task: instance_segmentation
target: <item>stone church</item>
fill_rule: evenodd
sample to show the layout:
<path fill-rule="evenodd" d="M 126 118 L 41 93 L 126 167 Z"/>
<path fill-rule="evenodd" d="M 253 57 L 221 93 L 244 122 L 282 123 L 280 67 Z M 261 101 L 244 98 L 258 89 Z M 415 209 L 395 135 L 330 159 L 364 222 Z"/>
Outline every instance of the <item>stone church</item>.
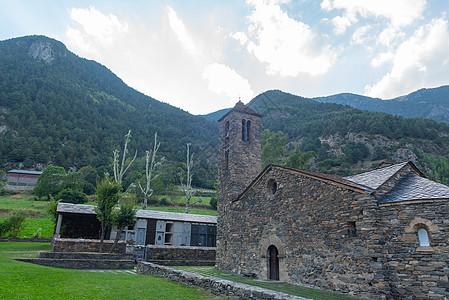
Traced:
<path fill-rule="evenodd" d="M 411 161 L 380 168 L 361 174 L 345 177 L 301 170 L 278 165 L 270 165 L 261 172 L 261 151 L 260 138 L 261 116 L 240 102 L 220 119 L 219 202 L 218 207 L 217 250 L 216 264 L 218 268 L 242 274 L 252 275 L 262 280 L 277 280 L 347 293 L 372 299 L 449 299 L 449 246 L 449 187 L 427 179 Z"/>

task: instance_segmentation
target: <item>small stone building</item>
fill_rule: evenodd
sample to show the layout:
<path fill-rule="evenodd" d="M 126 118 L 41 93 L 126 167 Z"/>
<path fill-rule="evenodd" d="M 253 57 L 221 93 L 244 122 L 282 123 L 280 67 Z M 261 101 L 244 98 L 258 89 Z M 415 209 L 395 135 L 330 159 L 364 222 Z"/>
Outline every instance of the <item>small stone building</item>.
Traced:
<path fill-rule="evenodd" d="M 255 274 L 258 278 L 310 285 L 374 299 L 447 299 L 449 295 L 448 277 L 449 273 L 449 187 L 426 179 L 411 161 L 381 168 L 357 175 L 345 177 L 295 169 L 272 164 L 260 172 L 260 116 L 240 102 L 220 120 L 219 200 L 218 205 L 217 250 L 216 264 L 218 268 L 235 272 Z"/>
<path fill-rule="evenodd" d="M 43 173 L 39 171 L 19 170 L 11 170 L 7 172 L 7 184 L 6 189 L 13 190 L 33 190 L 36 185 L 38 177 Z"/>
<path fill-rule="evenodd" d="M 126 230 L 121 239 L 132 240 L 137 245 L 178 246 L 216 247 L 216 227 L 217 217 L 212 216 L 178 213 L 154 211 L 148 210 L 138 210 L 136 213 L 136 220 L 135 224 Z M 65 203 L 58 203 L 57 209 L 58 219 L 55 231 L 55 236 L 59 238 L 92 239 L 98 239 L 100 235 L 100 224 L 96 217 L 96 213 L 93 205 L 88 205 Z M 116 231 L 106 232 L 106 238 L 115 239 L 116 235 Z"/>

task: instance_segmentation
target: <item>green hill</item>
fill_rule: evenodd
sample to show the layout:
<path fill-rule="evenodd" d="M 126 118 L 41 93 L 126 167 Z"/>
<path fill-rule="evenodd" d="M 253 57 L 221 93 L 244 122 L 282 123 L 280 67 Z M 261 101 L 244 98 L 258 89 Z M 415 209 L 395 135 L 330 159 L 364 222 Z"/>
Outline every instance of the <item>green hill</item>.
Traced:
<path fill-rule="evenodd" d="M 4 170 L 16 167 L 32 168 L 40 164 L 44 165 L 53 164 L 69 168 L 73 167 L 78 168 L 89 165 L 98 168 L 110 165 L 113 150 L 122 146 L 125 135 L 130 128 L 132 132 L 131 153 L 137 149 L 141 157 L 150 146 L 156 131 L 161 142 L 160 154 L 165 156 L 169 161 L 177 162 L 185 160 L 185 143 L 191 142 L 193 151 L 205 155 L 197 155 L 199 168 L 198 173 L 204 176 L 202 184 L 210 186 L 214 180 L 216 170 L 206 161 L 215 151 L 218 132 L 218 124 L 193 115 L 144 95 L 129 87 L 108 69 L 94 61 L 83 59 L 68 51 L 61 42 L 42 36 L 29 36 L 0 41 L 0 164 Z"/>

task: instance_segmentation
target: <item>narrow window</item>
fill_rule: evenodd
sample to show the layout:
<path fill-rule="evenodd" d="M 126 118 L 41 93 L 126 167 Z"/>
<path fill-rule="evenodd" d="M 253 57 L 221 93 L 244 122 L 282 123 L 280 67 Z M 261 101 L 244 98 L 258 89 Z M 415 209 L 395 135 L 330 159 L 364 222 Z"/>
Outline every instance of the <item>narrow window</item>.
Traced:
<path fill-rule="evenodd" d="M 242 140 L 245 141 L 247 140 L 247 136 L 246 121 L 244 118 L 242 121 Z"/>
<path fill-rule="evenodd" d="M 348 236 L 351 237 L 355 237 L 357 236 L 356 223 L 357 222 L 348 222 Z"/>
<path fill-rule="evenodd" d="M 420 246 L 421 247 L 426 247 L 430 246 L 429 238 L 427 230 L 423 228 L 420 228 L 418 231 L 418 238 Z"/>
<path fill-rule="evenodd" d="M 228 140 L 229 140 L 229 121 L 226 121 L 225 126 L 225 139 Z"/>
<path fill-rule="evenodd" d="M 269 191 L 271 195 L 273 195 L 277 192 L 278 188 L 278 184 L 277 183 L 274 179 L 270 179 L 267 184 L 268 191 Z"/>
<path fill-rule="evenodd" d="M 229 167 L 229 150 L 226 150 L 225 153 L 225 165 L 228 170 Z"/>
<path fill-rule="evenodd" d="M 249 119 L 246 123 L 246 140 L 249 141 L 250 139 L 250 132 L 251 122 Z"/>

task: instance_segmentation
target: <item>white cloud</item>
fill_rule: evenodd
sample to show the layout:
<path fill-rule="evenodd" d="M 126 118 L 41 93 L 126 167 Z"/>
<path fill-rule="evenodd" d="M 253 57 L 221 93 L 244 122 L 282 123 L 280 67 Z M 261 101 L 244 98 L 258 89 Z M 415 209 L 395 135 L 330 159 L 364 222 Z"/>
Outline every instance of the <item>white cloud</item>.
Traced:
<path fill-rule="evenodd" d="M 321 8 L 328 11 L 335 10 L 344 10 L 343 16 L 341 18 L 346 19 L 345 22 L 339 19 L 333 24 L 337 26 L 337 32 L 343 31 L 343 25 L 347 25 L 345 29 L 351 24 L 357 23 L 357 15 L 363 18 L 374 17 L 380 17 L 388 19 L 394 27 L 399 27 L 409 25 L 417 19 L 421 19 L 426 6 L 426 0 L 345 0 L 323 0 L 321 4 Z"/>
<path fill-rule="evenodd" d="M 197 48 L 196 50 L 195 44 L 188 33 L 186 28 L 184 24 L 175 11 L 169 6 L 167 7 L 168 11 L 168 15 L 169 21 L 170 26 L 183 46 L 190 54 L 195 56 L 199 54 Z"/>
<path fill-rule="evenodd" d="M 365 25 L 367 26 L 363 26 L 356 29 L 352 36 L 351 42 L 354 44 L 358 44 L 362 45 L 366 43 L 366 41 L 372 38 L 372 37 L 369 33 L 369 32 L 372 28 L 372 26 L 370 25 Z"/>
<path fill-rule="evenodd" d="M 82 51 L 90 53 L 98 57 L 101 51 L 98 49 L 98 45 L 102 45 L 102 47 L 109 47 L 117 40 L 128 32 L 129 28 L 127 23 L 118 19 L 115 15 L 111 14 L 107 15 L 102 13 L 90 5 L 89 9 L 73 8 L 70 11 L 70 18 L 79 24 L 81 28 L 75 28 L 68 26 L 66 33 L 67 37 L 72 45 L 82 50 Z"/>
<path fill-rule="evenodd" d="M 301 22 L 296 21 L 288 16 L 275 1 L 248 0 L 248 4 L 253 7 L 252 13 L 248 18 L 250 24 L 247 35 L 239 33 L 233 35 L 242 44 L 246 44 L 248 52 L 253 54 L 261 62 L 266 64 L 266 73 L 270 75 L 278 74 L 285 77 L 295 77 L 302 73 L 313 75 L 318 75 L 326 73 L 330 69 L 336 58 L 336 53 L 329 45 L 321 45 L 319 39 L 309 26 Z"/>
<path fill-rule="evenodd" d="M 214 63 L 209 65 L 204 69 L 203 78 L 208 80 L 208 88 L 212 91 L 218 94 L 222 94 L 229 98 L 229 103 L 234 104 L 240 97 L 245 102 L 247 102 L 253 98 L 254 94 L 247 79 L 244 78 L 240 75 L 233 69 L 223 64 Z"/>
<path fill-rule="evenodd" d="M 448 21 L 443 19 L 434 19 L 429 23 L 417 29 L 412 36 L 401 44 L 394 55 L 393 60 L 393 66 L 390 72 L 385 75 L 380 81 L 373 85 L 369 85 L 365 87 L 365 94 L 373 97 L 390 98 L 405 94 L 417 89 L 428 86 L 436 86 L 446 84 L 449 77 L 449 59 L 448 55 L 449 43 L 449 32 Z"/>

